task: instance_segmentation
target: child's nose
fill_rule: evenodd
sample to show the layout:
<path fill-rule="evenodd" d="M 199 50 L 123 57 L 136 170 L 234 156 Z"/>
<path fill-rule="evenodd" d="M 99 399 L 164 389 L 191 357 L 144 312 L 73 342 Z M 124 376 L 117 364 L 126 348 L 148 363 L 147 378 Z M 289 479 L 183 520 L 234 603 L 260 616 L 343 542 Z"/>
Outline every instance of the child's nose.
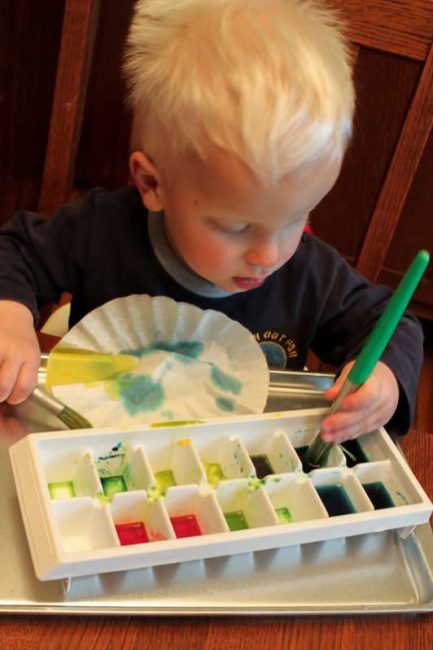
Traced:
<path fill-rule="evenodd" d="M 256 240 L 253 245 L 251 245 L 246 254 L 246 259 L 249 264 L 255 266 L 270 268 L 274 266 L 278 263 L 280 254 L 277 238 L 273 236 L 265 236 Z"/>

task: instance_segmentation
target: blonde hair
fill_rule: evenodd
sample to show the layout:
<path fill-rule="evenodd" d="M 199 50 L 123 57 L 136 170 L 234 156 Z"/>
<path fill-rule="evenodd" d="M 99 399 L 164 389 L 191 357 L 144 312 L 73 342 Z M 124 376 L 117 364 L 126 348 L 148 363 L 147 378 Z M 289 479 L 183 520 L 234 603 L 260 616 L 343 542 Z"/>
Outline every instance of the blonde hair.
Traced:
<path fill-rule="evenodd" d="M 133 112 L 132 149 L 144 149 L 162 167 L 171 168 L 183 153 L 193 151 L 205 160 L 208 146 L 215 145 L 235 155 L 266 184 L 272 183 L 302 164 L 326 154 L 341 156 L 350 137 L 354 103 L 354 95 L 348 51 L 334 13 L 309 0 L 137 0 L 126 46 L 124 69 L 128 85 L 128 99 Z"/>

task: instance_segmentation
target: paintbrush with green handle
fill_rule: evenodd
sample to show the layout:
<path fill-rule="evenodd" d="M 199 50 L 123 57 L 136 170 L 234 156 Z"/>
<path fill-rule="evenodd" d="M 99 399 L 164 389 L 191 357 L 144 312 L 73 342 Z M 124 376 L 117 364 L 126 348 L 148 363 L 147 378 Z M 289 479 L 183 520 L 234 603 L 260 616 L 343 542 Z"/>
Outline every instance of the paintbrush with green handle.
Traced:
<path fill-rule="evenodd" d="M 348 375 L 338 396 L 328 411 L 327 416 L 337 411 L 342 401 L 349 393 L 353 392 L 367 380 L 384 351 L 396 328 L 428 264 L 431 255 L 425 250 L 421 250 L 415 257 L 402 279 L 384 311 L 374 327 Z M 319 433 L 305 452 L 303 459 L 304 468 L 312 469 L 323 466 L 334 443 L 323 442 Z"/>

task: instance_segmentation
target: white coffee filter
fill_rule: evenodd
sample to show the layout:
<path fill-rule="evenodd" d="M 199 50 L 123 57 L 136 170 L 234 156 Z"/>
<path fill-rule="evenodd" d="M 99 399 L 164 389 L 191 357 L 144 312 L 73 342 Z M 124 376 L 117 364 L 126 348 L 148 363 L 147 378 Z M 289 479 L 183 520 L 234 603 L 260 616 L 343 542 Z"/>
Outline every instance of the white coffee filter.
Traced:
<path fill-rule="evenodd" d="M 138 365 L 130 372 L 121 374 L 112 379 L 81 384 L 52 386 L 52 393 L 63 402 L 89 419 L 94 426 L 110 426 L 129 427 L 157 421 L 197 419 L 237 414 L 262 413 L 268 396 L 269 374 L 265 357 L 254 337 L 248 330 L 222 313 L 212 310 L 203 310 L 190 304 L 177 302 L 170 298 L 133 295 L 113 300 L 92 311 L 68 332 L 55 349 L 66 347 L 112 354 L 132 354 Z"/>

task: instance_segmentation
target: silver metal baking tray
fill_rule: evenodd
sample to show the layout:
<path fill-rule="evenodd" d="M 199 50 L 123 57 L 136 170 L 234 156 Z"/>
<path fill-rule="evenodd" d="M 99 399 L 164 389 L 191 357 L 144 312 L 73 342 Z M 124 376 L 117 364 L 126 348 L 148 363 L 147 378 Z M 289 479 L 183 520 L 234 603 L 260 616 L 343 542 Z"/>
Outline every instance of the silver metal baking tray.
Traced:
<path fill-rule="evenodd" d="M 404 541 L 393 532 L 378 533 L 265 551 L 261 551 L 132 571 L 125 571 L 72 579 L 69 585 L 62 581 L 40 582 L 35 577 L 19 509 L 7 448 L 26 433 L 60 429 L 59 422 L 29 402 L 14 409 L 3 405 L 0 409 L 0 510 L 2 514 L 2 544 L 0 548 L 0 612 L 41 614 L 174 615 L 326 615 L 380 613 L 414 614 L 433 611 L 433 536 L 429 523 L 419 527 Z M 332 375 L 276 371 L 271 373 L 270 392 L 266 410 L 273 411 L 322 407 L 326 405 L 322 392 L 332 381 Z"/>

